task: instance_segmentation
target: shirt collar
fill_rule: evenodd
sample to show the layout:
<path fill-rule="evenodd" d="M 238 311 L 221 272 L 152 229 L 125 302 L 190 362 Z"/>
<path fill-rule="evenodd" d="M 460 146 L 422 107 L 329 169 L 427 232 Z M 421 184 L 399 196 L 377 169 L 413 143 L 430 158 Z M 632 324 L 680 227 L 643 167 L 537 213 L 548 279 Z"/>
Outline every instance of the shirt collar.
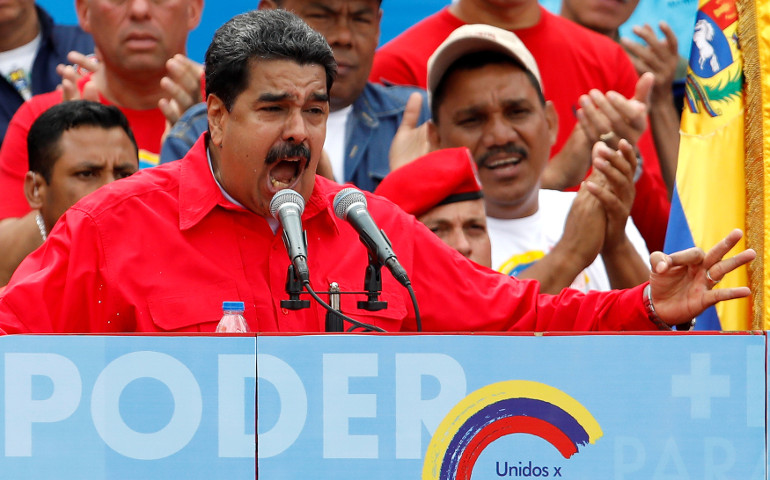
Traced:
<path fill-rule="evenodd" d="M 208 162 L 207 144 L 208 134 L 203 134 L 196 142 L 185 157 L 181 160 L 179 204 L 180 212 L 180 230 L 186 230 L 193 227 L 205 217 L 215 206 L 220 205 L 225 208 L 237 210 L 244 210 L 244 208 L 228 200 L 224 195 L 214 177 Z"/>
<path fill-rule="evenodd" d="M 219 182 L 216 177 L 213 171 L 213 167 L 210 152 L 206 147 L 206 153 L 209 170 L 210 173 L 221 193 L 228 201 L 242 208 L 246 208 L 235 199 L 228 193 L 226 191 Z"/>

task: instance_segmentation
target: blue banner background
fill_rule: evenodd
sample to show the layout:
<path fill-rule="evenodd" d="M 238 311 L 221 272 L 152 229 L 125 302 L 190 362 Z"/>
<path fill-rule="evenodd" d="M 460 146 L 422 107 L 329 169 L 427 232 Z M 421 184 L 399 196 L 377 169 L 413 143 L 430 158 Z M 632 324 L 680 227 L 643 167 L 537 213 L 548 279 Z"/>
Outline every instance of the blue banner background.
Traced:
<path fill-rule="evenodd" d="M 421 378 L 422 399 L 434 398 L 442 387 L 451 390 L 466 381 L 468 386 L 453 400 L 458 403 L 465 394 L 494 383 L 509 380 L 529 380 L 543 383 L 569 394 L 591 412 L 604 432 L 595 444 L 588 444 L 567 460 L 553 446 L 537 436 L 520 434 L 503 437 L 492 443 L 477 460 L 473 480 L 501 478 L 496 471 L 497 463 L 550 466 L 550 474 L 559 466 L 562 478 L 582 479 L 593 478 L 661 479 L 666 478 L 765 478 L 765 337 L 761 335 L 586 336 L 552 337 L 508 336 L 348 337 L 258 337 L 258 359 L 268 354 L 284 360 L 298 374 L 310 400 L 304 429 L 283 453 L 258 460 L 262 478 L 418 478 L 422 469 L 423 457 L 413 459 L 395 458 L 400 440 L 396 438 L 397 397 L 415 395 L 398 391 L 399 375 L 409 376 L 408 369 L 396 372 L 397 357 L 410 353 L 433 354 L 448 366 L 435 377 Z M 335 352 L 349 355 L 336 364 L 351 374 L 348 395 L 370 395 L 359 399 L 376 407 L 350 416 L 346 434 L 324 435 L 324 418 L 340 418 L 328 390 L 341 391 L 327 378 L 336 374 L 325 370 L 324 363 Z M 259 437 L 274 428 L 276 415 L 281 407 L 277 394 L 266 394 L 265 380 L 259 379 Z M 376 458 L 324 458 L 324 449 L 348 441 L 349 457 L 365 454 Z M 432 433 L 422 426 L 421 452 L 425 452 Z M 438 415 L 443 416 L 454 404 L 448 404 Z M 377 437 L 376 447 L 364 447 Z M 260 366 L 260 379 L 266 371 Z"/>
<path fill-rule="evenodd" d="M 351 479 L 434 478 L 421 475 L 431 439 L 448 413 L 465 408 L 464 397 L 479 390 L 485 394 L 500 381 L 523 385 L 519 397 L 536 398 L 527 385 L 538 385 L 580 404 L 600 426 L 602 434 L 567 459 L 544 437 L 526 433 L 501 436 L 483 449 L 476 462 L 471 480 L 526 477 L 513 469 L 572 479 L 764 479 L 767 471 L 766 449 L 767 355 L 765 334 L 708 334 L 531 336 L 527 335 L 376 335 L 332 335 L 223 337 L 67 336 L 5 336 L 0 341 L 0 477 L 13 480 L 105 478 L 116 479 L 254 479 L 254 401 L 258 390 L 257 460 L 261 479 Z M 153 444 L 165 430 L 174 433 Z M 574 415 L 585 427 L 584 416 Z"/>
<path fill-rule="evenodd" d="M 255 337 L 230 337 L 9 336 L 0 338 L 0 413 L 0 464 L 1 478 L 10 480 L 53 479 L 67 480 L 98 479 L 221 479 L 254 478 L 255 373 L 254 369 Z M 119 414 L 129 429 L 148 435 L 146 441 L 124 447 L 150 455 L 164 455 L 163 451 L 177 444 L 181 447 L 178 452 L 156 459 L 146 460 L 131 458 L 110 448 L 97 430 L 94 417 L 102 418 L 102 411 L 92 411 L 92 393 L 98 377 L 114 361 L 111 375 L 102 378 L 107 391 L 119 392 Z M 241 392 L 244 411 L 229 411 L 232 418 L 241 419 L 252 439 L 250 453 L 247 457 L 225 458 L 219 456 L 219 388 L 220 384 L 233 384 L 228 394 Z M 53 400 L 47 411 L 63 408 L 64 398 L 75 398 L 78 402 L 73 412 L 61 420 L 31 423 L 31 455 L 26 456 L 22 438 L 25 429 L 13 427 L 19 416 L 29 415 L 29 400 Z M 45 375 L 32 375 L 31 399 L 25 399 L 23 382 L 13 382 L 21 369 L 40 367 L 45 373 L 57 369 L 67 372 L 69 361 L 83 384 L 80 392 L 72 375 L 52 378 L 68 378 L 68 382 L 58 382 Z M 154 435 L 169 424 L 176 409 L 182 416 L 174 430 L 193 431 L 190 439 L 183 434 L 174 435 L 157 445 L 151 443 Z M 251 372 L 252 379 L 244 379 L 241 371 L 219 373 L 222 355 L 241 355 L 243 369 Z M 135 379 L 120 389 L 120 371 L 141 375 L 156 368 L 162 372 L 163 381 L 147 377 Z M 195 428 L 195 416 L 187 406 L 195 403 L 196 395 L 200 395 L 200 424 Z M 62 356 L 47 365 L 45 357 L 52 354 Z M 107 430 L 115 433 L 115 423 L 104 420 Z M 21 360 L 34 362 L 38 359 L 40 365 L 19 364 Z M 173 390 L 165 384 L 178 381 Z M 120 436 L 125 443 L 133 437 Z M 172 391 L 178 392 L 180 398 L 175 400 Z M 150 364 L 138 362 L 142 358 L 149 360 Z"/>

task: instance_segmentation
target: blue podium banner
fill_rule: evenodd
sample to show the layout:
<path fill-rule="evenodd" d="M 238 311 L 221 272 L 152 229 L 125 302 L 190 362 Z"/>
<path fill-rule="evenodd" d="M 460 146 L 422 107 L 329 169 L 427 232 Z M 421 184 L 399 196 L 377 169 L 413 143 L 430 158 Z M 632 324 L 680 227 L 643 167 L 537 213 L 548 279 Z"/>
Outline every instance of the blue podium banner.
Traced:
<path fill-rule="evenodd" d="M 255 472 L 255 396 L 256 378 L 254 337 L 40 336 L 0 336 L 0 414 L 1 447 L 0 476 L 3 480 L 164 479 L 251 479 Z"/>
<path fill-rule="evenodd" d="M 765 417 L 765 335 L 718 335 L 456 336 L 390 336 L 258 337 L 258 469 L 262 479 L 391 479 L 395 478 L 450 479 L 553 478 L 578 479 L 762 479 L 766 478 Z"/>
<path fill-rule="evenodd" d="M 767 479 L 767 342 L 765 334 L 651 334 L 647 335 L 323 335 L 218 337 L 214 336 L 0 336 L 0 478 L 4 480 L 71 479 L 340 479 L 497 479 L 536 478 L 593 479 Z"/>

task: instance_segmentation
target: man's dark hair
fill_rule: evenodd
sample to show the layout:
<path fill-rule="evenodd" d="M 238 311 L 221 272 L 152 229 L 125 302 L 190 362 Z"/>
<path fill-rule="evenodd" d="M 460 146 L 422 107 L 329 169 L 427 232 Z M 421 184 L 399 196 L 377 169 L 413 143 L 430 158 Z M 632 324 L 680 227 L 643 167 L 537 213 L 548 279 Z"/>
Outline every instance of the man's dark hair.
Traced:
<path fill-rule="evenodd" d="M 51 107 L 40 115 L 31 126 L 27 138 L 27 144 L 29 164 L 29 170 L 41 174 L 46 181 L 50 183 L 54 165 L 61 155 L 60 140 L 64 132 L 81 127 L 90 126 L 109 129 L 118 127 L 125 131 L 138 155 L 137 143 L 125 116 L 117 107 L 104 105 L 99 103 L 86 100 L 75 100 L 60 103 Z"/>
<path fill-rule="evenodd" d="M 247 88 L 250 62 L 262 60 L 289 60 L 302 65 L 318 64 L 326 71 L 327 95 L 330 90 L 335 77 L 337 68 L 332 51 L 324 37 L 291 12 L 279 10 L 254 10 L 234 17 L 217 30 L 205 56 L 205 82 L 207 95 L 214 94 L 222 100 L 228 112 L 238 95 Z"/>
<path fill-rule="evenodd" d="M 446 90 L 447 80 L 455 73 L 459 71 L 468 71 L 482 68 L 488 65 L 505 64 L 514 65 L 524 72 L 535 90 L 542 105 L 545 105 L 545 99 L 539 82 L 535 76 L 517 60 L 501 52 L 493 51 L 485 51 L 481 52 L 475 52 L 464 55 L 451 64 L 444 73 L 434 91 L 432 96 L 431 111 L 432 118 L 434 123 L 438 124 L 438 115 L 439 107 L 443 102 L 446 95 Z"/>

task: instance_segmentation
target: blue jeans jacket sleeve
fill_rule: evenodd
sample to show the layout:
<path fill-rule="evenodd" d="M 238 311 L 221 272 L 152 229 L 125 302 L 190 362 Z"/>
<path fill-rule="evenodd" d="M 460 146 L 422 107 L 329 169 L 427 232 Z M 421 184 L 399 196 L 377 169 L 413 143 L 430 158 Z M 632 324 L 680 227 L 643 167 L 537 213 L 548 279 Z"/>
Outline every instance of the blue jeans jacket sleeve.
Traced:
<path fill-rule="evenodd" d="M 208 128 L 206 103 L 202 102 L 189 108 L 174 125 L 165 140 L 161 148 L 160 161 L 161 164 L 181 159 L 189 150 L 197 140 Z"/>
<path fill-rule="evenodd" d="M 344 174 L 346 182 L 351 182 L 362 190 L 373 191 L 390 170 L 388 156 L 391 143 L 401 121 L 407 100 L 413 92 L 420 92 L 423 97 L 422 109 L 419 120 L 420 125 L 430 117 L 425 91 L 417 88 L 397 86 L 385 86 L 368 82 L 361 95 L 353 105 L 353 110 L 348 120 L 346 136 Z"/>

